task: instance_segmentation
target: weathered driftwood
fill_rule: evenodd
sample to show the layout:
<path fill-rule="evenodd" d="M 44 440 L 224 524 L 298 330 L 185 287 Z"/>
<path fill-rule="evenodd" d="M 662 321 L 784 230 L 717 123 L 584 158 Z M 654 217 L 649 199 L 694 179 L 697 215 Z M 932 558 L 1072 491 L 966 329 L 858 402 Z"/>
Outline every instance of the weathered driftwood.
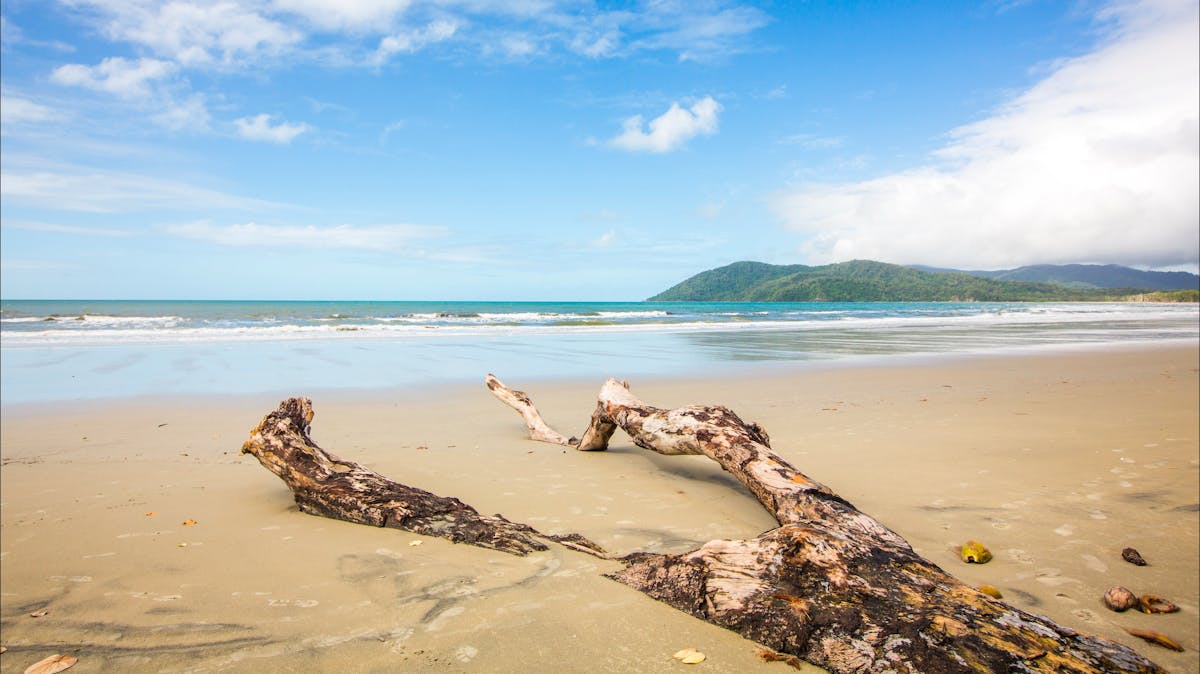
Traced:
<path fill-rule="evenodd" d="M 690 406 L 673 410 L 655 409 L 634 397 L 625 383 L 610 379 L 603 385 L 591 423 L 579 442 L 550 430 L 524 393 L 511 390 L 490 374 L 485 383 L 495 396 L 523 414 L 534 438 L 590 450 L 604 450 L 616 426 L 627 432 L 636 445 L 659 453 L 707 455 L 736 477 L 781 524 L 751 540 L 717 540 L 679 555 L 636 553 L 625 557 L 626 568 L 611 577 L 707 622 L 726 627 L 772 648 L 837 672 L 1001 672 L 1155 672 L 1163 670 L 1126 646 L 1082 634 L 988 596 L 964 584 L 918 554 L 902 538 L 775 454 L 763 429 L 721 406 Z"/>
<path fill-rule="evenodd" d="M 378 527 L 390 527 L 519 555 L 548 549 L 544 540 L 551 540 L 594 554 L 600 548 L 577 534 L 545 535 L 526 525 L 512 522 L 499 515 L 485 516 L 456 498 L 440 496 L 392 481 L 357 463 L 341 459 L 328 453 L 311 440 L 308 430 L 314 413 L 308 398 L 292 398 L 282 402 L 277 410 L 270 413 L 254 428 L 241 451 L 254 455 L 263 466 L 280 477 L 292 492 L 300 510 L 307 513 Z"/>

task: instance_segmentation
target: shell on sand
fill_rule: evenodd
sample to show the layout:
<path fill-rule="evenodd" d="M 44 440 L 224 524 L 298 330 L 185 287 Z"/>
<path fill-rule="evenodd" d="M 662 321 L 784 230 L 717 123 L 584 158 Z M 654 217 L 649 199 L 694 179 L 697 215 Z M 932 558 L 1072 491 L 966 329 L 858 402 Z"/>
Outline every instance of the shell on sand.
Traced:
<path fill-rule="evenodd" d="M 1121 612 L 1139 605 L 1139 599 L 1133 592 L 1122 586 L 1112 586 L 1105 592 L 1104 599 L 1105 605 L 1110 609 L 1117 612 Z"/>
<path fill-rule="evenodd" d="M 77 662 L 78 658 L 70 655 L 55 654 L 35 663 L 24 670 L 24 674 L 55 674 L 71 667 Z"/>
<path fill-rule="evenodd" d="M 684 664 L 697 664 L 704 661 L 706 657 L 705 655 L 694 648 L 687 648 L 676 652 L 673 656 L 673 658 L 678 660 Z"/>

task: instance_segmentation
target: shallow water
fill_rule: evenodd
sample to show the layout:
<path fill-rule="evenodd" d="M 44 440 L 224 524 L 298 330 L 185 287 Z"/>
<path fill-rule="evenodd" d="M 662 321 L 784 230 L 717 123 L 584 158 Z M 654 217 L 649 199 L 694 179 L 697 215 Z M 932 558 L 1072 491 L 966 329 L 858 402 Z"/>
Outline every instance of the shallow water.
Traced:
<path fill-rule="evenodd" d="M 305 392 L 313 389 L 406 387 L 478 379 L 488 372 L 525 381 L 544 378 L 711 374 L 851 359 L 889 359 L 903 356 L 1077 347 L 1081 345 L 1196 340 L 1200 335 L 1200 311 L 1197 306 L 1118 303 L 530 303 L 5 301 L 0 306 L 0 398 L 7 403 L 187 393 Z"/>

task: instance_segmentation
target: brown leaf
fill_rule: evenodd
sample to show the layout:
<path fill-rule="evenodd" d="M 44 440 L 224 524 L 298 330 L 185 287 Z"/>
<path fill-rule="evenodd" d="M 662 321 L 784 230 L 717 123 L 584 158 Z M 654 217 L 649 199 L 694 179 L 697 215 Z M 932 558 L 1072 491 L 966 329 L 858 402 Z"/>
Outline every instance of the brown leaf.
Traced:
<path fill-rule="evenodd" d="M 1154 644 L 1176 651 L 1183 652 L 1184 648 L 1170 638 L 1163 634 L 1149 630 L 1133 629 L 1126 628 L 1125 631 L 1132 635 Z"/>
<path fill-rule="evenodd" d="M 188 519 L 182 523 L 182 526 L 193 526 L 198 524 L 197 520 L 192 519 Z"/>
<path fill-rule="evenodd" d="M 24 670 L 24 674 L 55 674 L 71 667 L 77 662 L 78 658 L 70 655 L 55 654 L 35 663 Z"/>
<path fill-rule="evenodd" d="M 1139 601 L 1139 607 L 1141 611 L 1148 614 L 1161 613 L 1172 613 L 1180 610 L 1178 606 L 1164 598 L 1153 595 L 1147 594 L 1141 597 Z"/>

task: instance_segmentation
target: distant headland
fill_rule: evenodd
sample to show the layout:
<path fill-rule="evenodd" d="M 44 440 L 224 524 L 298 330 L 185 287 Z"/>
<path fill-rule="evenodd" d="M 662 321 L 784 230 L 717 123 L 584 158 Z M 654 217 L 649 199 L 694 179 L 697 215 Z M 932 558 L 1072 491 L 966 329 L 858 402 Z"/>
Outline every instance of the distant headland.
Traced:
<path fill-rule="evenodd" d="M 1164 272 L 1144 271 L 1116 265 L 1037 265 L 997 271 L 971 271 L 899 265 L 867 260 L 856 260 L 820 266 L 776 265 L 750 261 L 737 262 L 700 273 L 648 299 L 652 301 L 870 302 L 889 301 L 1122 301 L 1200 302 L 1200 276 L 1186 272 Z"/>

